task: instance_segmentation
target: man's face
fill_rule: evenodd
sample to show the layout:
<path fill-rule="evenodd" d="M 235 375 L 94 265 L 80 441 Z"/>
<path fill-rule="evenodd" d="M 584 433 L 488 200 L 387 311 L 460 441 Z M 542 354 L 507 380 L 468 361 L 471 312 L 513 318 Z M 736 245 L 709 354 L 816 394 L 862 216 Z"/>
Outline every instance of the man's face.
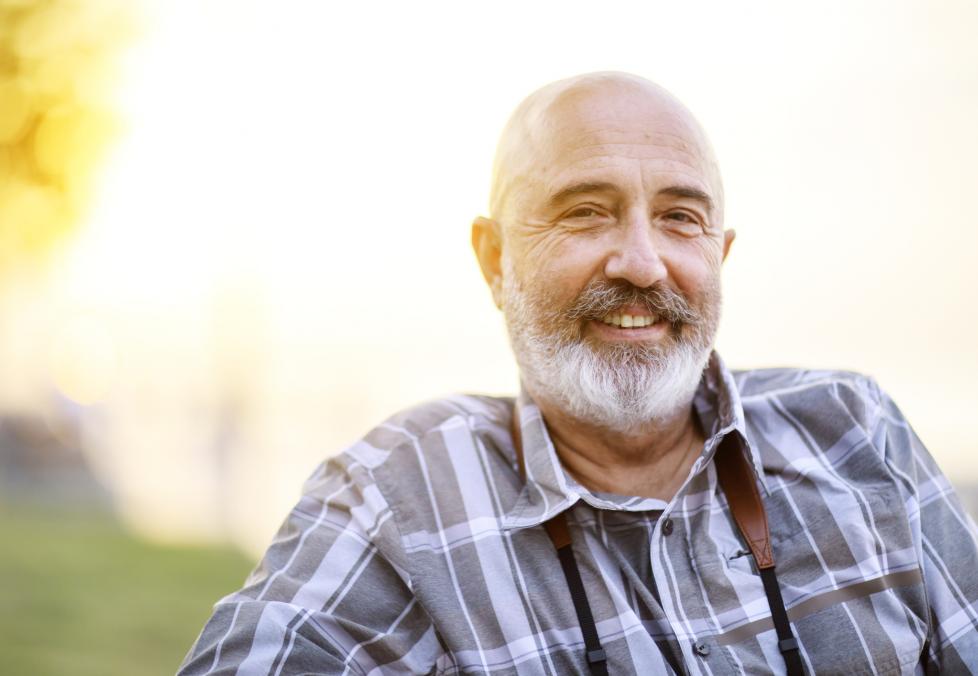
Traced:
<path fill-rule="evenodd" d="M 712 345 L 719 318 L 720 294 L 719 270 L 731 238 L 722 231 L 722 196 L 714 164 L 695 123 L 673 102 L 609 82 L 590 91 L 574 92 L 550 106 L 547 126 L 534 135 L 532 151 L 512 169 L 518 172 L 503 215 L 502 303 L 516 356 L 531 394 L 549 400 L 572 415 L 600 425 L 619 428 L 641 427 L 688 404 Z"/>

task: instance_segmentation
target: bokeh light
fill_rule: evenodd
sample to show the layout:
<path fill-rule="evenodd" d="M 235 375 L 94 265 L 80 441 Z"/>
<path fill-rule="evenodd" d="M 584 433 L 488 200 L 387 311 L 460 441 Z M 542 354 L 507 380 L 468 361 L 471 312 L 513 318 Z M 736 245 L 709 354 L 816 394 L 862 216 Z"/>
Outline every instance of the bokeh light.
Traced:
<path fill-rule="evenodd" d="M 104 152 L 115 123 L 107 98 L 112 83 L 112 57 L 116 55 L 130 31 L 123 5 L 102 0 L 87 3 L 69 0 L 46 1 L 4 0 L 0 4 L 0 275 L 16 261 L 41 258 L 76 225 L 90 191 L 93 170 Z"/>

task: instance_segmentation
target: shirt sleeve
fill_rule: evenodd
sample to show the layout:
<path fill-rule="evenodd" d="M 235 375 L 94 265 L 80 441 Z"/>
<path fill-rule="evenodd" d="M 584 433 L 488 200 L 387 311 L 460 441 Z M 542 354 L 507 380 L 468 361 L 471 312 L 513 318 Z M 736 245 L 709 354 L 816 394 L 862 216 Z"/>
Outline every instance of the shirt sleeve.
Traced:
<path fill-rule="evenodd" d="M 904 489 L 908 512 L 922 570 L 930 611 L 927 655 L 923 656 L 927 673 L 978 673 L 978 530 L 945 476 L 892 399 L 876 387 L 880 407 L 877 422 L 873 430 L 874 442 L 884 455 L 885 461 Z"/>
<path fill-rule="evenodd" d="M 325 674 L 428 673 L 442 651 L 429 618 L 414 597 L 401 540 L 392 512 L 368 468 L 347 453 L 322 465 L 305 485 L 303 497 L 290 513 L 260 563 L 241 590 L 219 601 L 180 670 L 178 675 L 219 674 Z"/>

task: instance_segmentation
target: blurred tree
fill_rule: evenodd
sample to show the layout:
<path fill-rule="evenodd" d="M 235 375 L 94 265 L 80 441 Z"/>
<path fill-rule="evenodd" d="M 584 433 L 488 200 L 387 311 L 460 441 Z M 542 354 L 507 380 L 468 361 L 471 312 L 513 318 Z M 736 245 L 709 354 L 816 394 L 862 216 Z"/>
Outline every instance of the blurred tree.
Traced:
<path fill-rule="evenodd" d="M 36 263 L 78 223 L 98 161 L 112 135 L 116 123 L 108 105 L 114 73 L 113 61 L 132 29 L 124 3 L 109 0 L 0 0 L 0 276 L 23 263 Z"/>

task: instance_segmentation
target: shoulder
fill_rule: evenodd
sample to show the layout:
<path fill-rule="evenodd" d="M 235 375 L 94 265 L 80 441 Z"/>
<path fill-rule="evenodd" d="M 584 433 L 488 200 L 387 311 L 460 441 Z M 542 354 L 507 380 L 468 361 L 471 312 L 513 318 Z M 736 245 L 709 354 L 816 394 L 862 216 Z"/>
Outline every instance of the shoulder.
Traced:
<path fill-rule="evenodd" d="M 884 418 L 882 394 L 874 379 L 864 374 L 841 370 L 763 369 L 734 373 L 743 406 L 746 433 L 753 448 L 757 449 L 765 472 L 775 475 L 790 483 L 800 480 L 819 487 L 817 492 L 848 491 L 871 491 L 882 495 L 895 496 L 900 489 L 889 462 L 890 446 L 880 432 Z"/>
<path fill-rule="evenodd" d="M 732 371 L 746 416 L 757 415 L 764 411 L 775 412 L 781 411 L 811 417 L 826 418 L 842 414 L 868 431 L 880 417 L 883 395 L 876 381 L 870 376 L 857 372 L 842 370 L 783 368 L 765 368 L 760 369 Z"/>
<path fill-rule="evenodd" d="M 452 453 L 460 454 L 470 466 L 476 454 L 467 451 L 481 445 L 494 451 L 495 465 L 511 464 L 506 452 L 499 452 L 503 440 L 508 438 L 513 399 L 471 395 L 456 395 L 427 402 L 399 411 L 374 427 L 361 438 L 337 454 L 324 460 L 304 484 L 302 498 L 296 510 L 311 517 L 319 514 L 323 504 L 360 513 L 382 514 L 392 509 L 397 510 L 397 504 L 414 504 L 444 484 L 445 475 L 455 470 L 456 458 L 447 457 Z"/>
<path fill-rule="evenodd" d="M 878 400 L 878 387 L 872 377 L 858 372 L 842 370 L 788 368 L 761 368 L 763 369 L 736 370 L 732 372 L 742 398 L 774 396 L 800 391 L 821 392 L 831 392 L 840 389 L 846 389 Z"/>
<path fill-rule="evenodd" d="M 495 397 L 465 394 L 457 394 L 451 396 L 418 404 L 395 413 L 371 429 L 361 438 L 322 465 L 319 472 L 335 474 L 338 469 L 348 474 L 360 471 L 375 473 L 394 474 L 405 465 L 416 465 L 418 454 L 428 455 L 446 446 L 446 437 L 458 438 L 459 434 L 473 438 L 478 435 L 495 436 L 508 433 L 514 399 L 510 397 Z"/>
<path fill-rule="evenodd" d="M 443 398 L 429 401 L 408 408 L 396 413 L 388 418 L 366 435 L 365 439 L 383 438 L 384 442 L 396 445 L 409 441 L 417 441 L 441 432 L 448 426 L 460 424 L 473 428 L 489 426 L 507 425 L 511 417 L 514 400 L 512 397 L 495 397 L 467 394 L 457 394 Z"/>
<path fill-rule="evenodd" d="M 482 507 L 491 511 L 495 502 L 472 500 L 491 489 L 496 501 L 512 502 L 521 482 L 517 475 L 509 427 L 512 416 L 513 399 L 466 395 L 457 395 L 417 405 L 396 413 L 377 425 L 344 451 L 324 463 L 305 486 L 305 498 L 334 505 L 339 498 L 363 521 L 365 515 L 390 515 L 386 540 L 397 553 L 387 555 L 408 564 L 402 556 L 430 533 L 440 532 L 446 520 L 477 517 Z"/>

